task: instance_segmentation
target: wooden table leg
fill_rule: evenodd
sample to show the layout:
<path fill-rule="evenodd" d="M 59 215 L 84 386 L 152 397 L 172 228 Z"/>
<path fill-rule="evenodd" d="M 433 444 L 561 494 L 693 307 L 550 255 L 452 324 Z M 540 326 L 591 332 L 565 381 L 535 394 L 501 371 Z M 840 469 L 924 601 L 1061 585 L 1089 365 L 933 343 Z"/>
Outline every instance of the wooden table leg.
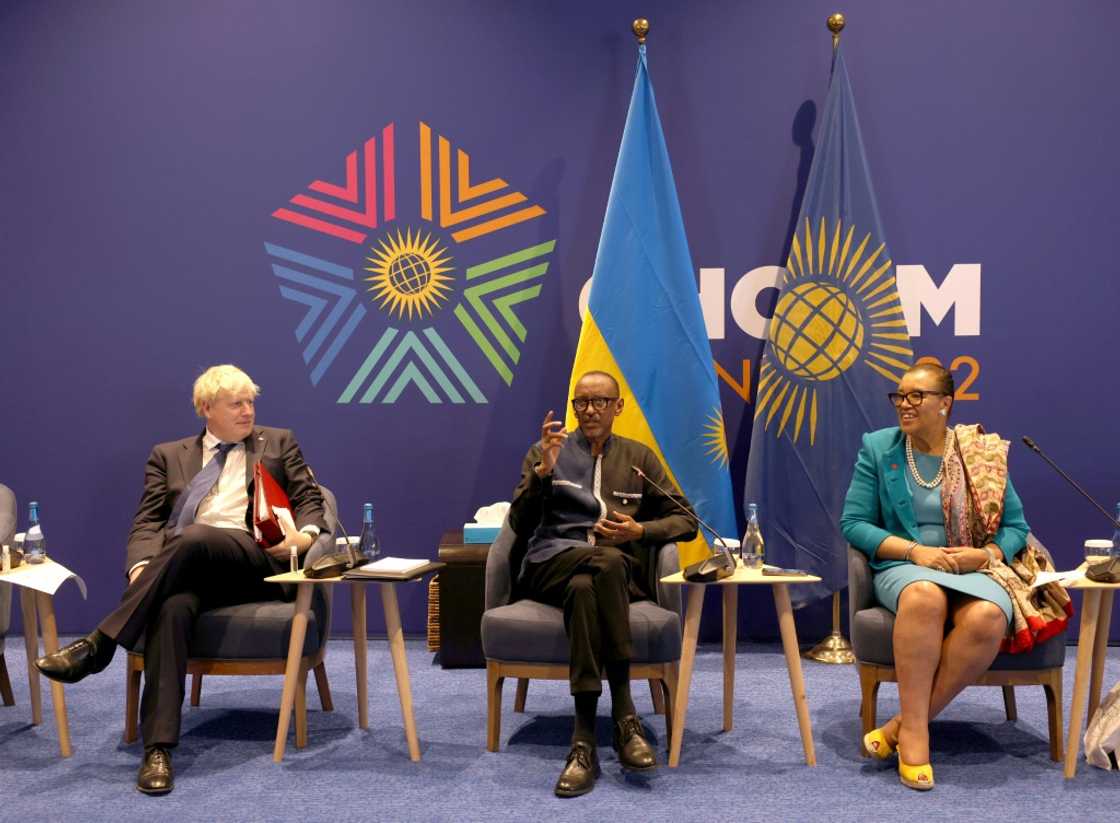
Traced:
<path fill-rule="evenodd" d="M 351 597 L 352 629 L 354 650 L 358 720 L 359 729 L 368 729 L 368 676 L 367 672 L 368 660 L 366 597 L 366 585 L 358 580 L 350 584 Z"/>
<path fill-rule="evenodd" d="M 682 642 L 682 650 L 675 697 L 672 708 L 673 715 L 669 759 L 670 768 L 678 767 L 687 710 L 689 692 L 698 638 L 698 633 L 704 593 L 706 586 L 702 584 L 687 584 L 685 587 L 688 591 Z"/>
<path fill-rule="evenodd" d="M 33 662 L 39 657 L 39 646 L 38 623 L 36 608 L 36 591 L 20 586 L 20 601 L 24 632 L 30 699 L 32 711 L 32 725 L 38 725 L 42 724 L 42 701 L 40 685 L 40 674 Z"/>
<path fill-rule="evenodd" d="M 394 583 L 381 583 L 380 586 L 386 626 L 407 741 L 411 760 L 416 763 L 421 758 L 417 733 L 413 714 L 412 699 L 405 645 Z"/>
<path fill-rule="evenodd" d="M 297 594 L 294 607 L 289 646 L 273 758 L 276 763 L 282 762 L 298 684 L 302 654 L 309 617 L 312 583 L 297 584 Z"/>
<path fill-rule="evenodd" d="M 42 631 L 43 645 L 46 654 L 52 654 L 58 651 L 59 644 L 52 596 L 43 592 L 36 592 L 40 626 Z M 61 756 L 65 758 L 72 756 L 72 750 L 65 703 L 64 684 L 51 680 L 52 700 L 58 733 Z M 34 667 L 33 662 L 29 661 L 29 666 Z"/>
<path fill-rule="evenodd" d="M 1091 674 L 1086 715 L 1087 720 L 1091 720 L 1099 705 L 1110 625 L 1114 591 L 1110 589 L 1101 590 L 1101 598 L 1098 614 L 1096 633 L 1094 640 Z"/>
<path fill-rule="evenodd" d="M 1068 779 L 1075 775 L 1081 747 L 1081 737 L 1086 705 L 1086 697 L 1089 685 L 1092 656 L 1095 644 L 1101 594 L 1100 589 L 1085 589 L 1083 598 L 1074 687 L 1069 718 L 1069 725 L 1065 758 L 1064 776 Z"/>
<path fill-rule="evenodd" d="M 738 585 L 723 585 L 723 592 L 723 732 L 731 731 L 733 727 L 733 705 L 737 639 Z"/>
<path fill-rule="evenodd" d="M 793 698 L 807 765 L 816 766 L 815 749 L 812 734 L 810 716 L 803 678 L 795 624 L 787 584 L 773 584 L 772 588 Z"/>

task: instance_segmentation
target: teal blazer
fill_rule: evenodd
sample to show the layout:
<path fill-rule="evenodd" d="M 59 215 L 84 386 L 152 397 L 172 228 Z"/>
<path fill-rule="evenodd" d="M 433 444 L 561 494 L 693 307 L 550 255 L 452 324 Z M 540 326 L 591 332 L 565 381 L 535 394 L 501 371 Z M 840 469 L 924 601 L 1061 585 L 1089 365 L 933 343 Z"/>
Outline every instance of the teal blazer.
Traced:
<path fill-rule="evenodd" d="M 840 520 L 842 533 L 851 545 L 868 555 L 873 570 L 879 571 L 905 562 L 901 560 L 875 561 L 875 554 L 882 541 L 891 535 L 910 540 L 920 539 L 911 496 L 904 473 L 908 470 L 905 452 L 905 437 L 897 426 L 864 434 Z M 1024 518 L 1022 504 L 1009 478 L 1006 487 L 1002 520 L 994 539 L 1008 562 L 1025 546 L 1029 527 Z"/>

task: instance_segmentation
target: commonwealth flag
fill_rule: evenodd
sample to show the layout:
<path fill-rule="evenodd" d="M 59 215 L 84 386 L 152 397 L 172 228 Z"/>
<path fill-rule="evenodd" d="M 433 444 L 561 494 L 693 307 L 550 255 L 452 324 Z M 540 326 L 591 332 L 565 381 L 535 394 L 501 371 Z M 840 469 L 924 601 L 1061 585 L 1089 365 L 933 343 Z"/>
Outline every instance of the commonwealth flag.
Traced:
<path fill-rule="evenodd" d="M 862 433 L 891 425 L 896 419 L 885 395 L 893 389 L 914 358 L 895 282 L 895 270 L 885 240 L 860 134 L 853 94 L 841 52 L 837 50 L 809 177 L 769 329 L 759 373 L 745 491 L 746 501 L 759 503 L 768 562 L 812 571 L 824 579 L 819 586 L 797 586 L 792 593 L 803 604 L 846 586 L 846 543 L 839 529 L 839 518 Z"/>
<path fill-rule="evenodd" d="M 625 408 L 615 422 L 614 432 L 649 445 L 701 516 L 724 536 L 736 535 L 726 439 L 717 382 L 670 163 L 647 67 L 645 46 L 641 44 L 634 87 L 616 165 L 594 268 L 589 300 L 572 369 L 571 389 L 581 374 L 594 369 L 608 372 L 618 377 Z M 706 539 L 702 536 L 680 547 L 682 564 L 692 563 L 708 554 Z M 575 418 L 569 407 L 566 425 L 574 429 Z"/>

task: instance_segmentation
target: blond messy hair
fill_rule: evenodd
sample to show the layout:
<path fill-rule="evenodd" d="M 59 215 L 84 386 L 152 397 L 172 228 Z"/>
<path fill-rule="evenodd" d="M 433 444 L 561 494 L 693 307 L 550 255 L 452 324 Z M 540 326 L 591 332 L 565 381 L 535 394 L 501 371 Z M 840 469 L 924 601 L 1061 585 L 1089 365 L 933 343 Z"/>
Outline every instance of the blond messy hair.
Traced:
<path fill-rule="evenodd" d="M 192 398 L 196 413 L 200 417 L 204 416 L 203 407 L 214 403 L 219 393 L 225 391 L 234 394 L 247 390 L 251 393 L 254 399 L 259 395 L 260 389 L 244 371 L 231 364 L 225 364 L 209 367 L 194 381 Z"/>

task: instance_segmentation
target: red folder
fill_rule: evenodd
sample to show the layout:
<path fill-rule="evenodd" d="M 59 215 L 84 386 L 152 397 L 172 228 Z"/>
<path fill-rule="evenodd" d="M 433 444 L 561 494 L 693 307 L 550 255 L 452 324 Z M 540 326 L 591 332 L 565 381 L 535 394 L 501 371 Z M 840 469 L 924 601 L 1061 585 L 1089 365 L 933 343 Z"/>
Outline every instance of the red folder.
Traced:
<path fill-rule="evenodd" d="M 253 475 L 254 489 L 252 517 L 256 541 L 262 548 L 269 548 L 279 543 L 284 538 L 284 531 L 273 509 L 280 508 L 287 509 L 294 516 L 289 499 L 286 494 L 262 465 L 258 462 L 254 467 Z"/>

